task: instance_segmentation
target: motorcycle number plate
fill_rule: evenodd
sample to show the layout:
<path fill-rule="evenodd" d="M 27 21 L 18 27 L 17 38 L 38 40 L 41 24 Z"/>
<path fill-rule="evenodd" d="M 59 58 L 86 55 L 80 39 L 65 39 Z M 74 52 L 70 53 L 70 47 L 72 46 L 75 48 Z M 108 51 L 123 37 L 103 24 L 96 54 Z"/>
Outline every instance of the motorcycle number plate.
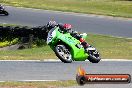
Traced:
<path fill-rule="evenodd" d="M 52 31 L 49 31 L 47 39 L 47 44 L 49 44 L 56 35 L 56 31 L 54 30 L 50 30 Z"/>

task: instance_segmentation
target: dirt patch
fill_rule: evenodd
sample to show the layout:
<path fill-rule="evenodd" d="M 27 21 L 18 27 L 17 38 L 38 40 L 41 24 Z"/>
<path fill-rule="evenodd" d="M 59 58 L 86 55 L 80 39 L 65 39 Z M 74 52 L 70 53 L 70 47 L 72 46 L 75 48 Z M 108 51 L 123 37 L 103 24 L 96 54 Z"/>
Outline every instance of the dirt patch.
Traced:
<path fill-rule="evenodd" d="M 28 86 L 0 86 L 0 88 L 36 88 L 38 87 Z"/>
<path fill-rule="evenodd" d="M 24 45 L 20 44 L 16 44 L 14 45 L 8 46 L 1 48 L 0 49 L 1 50 L 11 50 L 24 49 L 28 47 L 29 46 L 22 44 Z"/>

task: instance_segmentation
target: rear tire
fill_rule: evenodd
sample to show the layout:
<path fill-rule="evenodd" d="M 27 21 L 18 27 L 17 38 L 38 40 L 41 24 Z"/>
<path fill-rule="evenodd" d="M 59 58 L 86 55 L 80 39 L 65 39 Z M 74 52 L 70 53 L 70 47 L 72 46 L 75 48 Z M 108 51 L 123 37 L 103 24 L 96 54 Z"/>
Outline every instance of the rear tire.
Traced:
<path fill-rule="evenodd" d="M 62 62 L 67 63 L 71 63 L 72 61 L 72 57 L 70 52 L 68 48 L 64 45 L 56 45 L 55 48 L 55 53 L 56 55 Z"/>
<path fill-rule="evenodd" d="M 89 55 L 88 60 L 93 63 L 98 63 L 101 59 L 98 51 L 96 50 L 91 50 L 87 52 L 89 53 Z"/>

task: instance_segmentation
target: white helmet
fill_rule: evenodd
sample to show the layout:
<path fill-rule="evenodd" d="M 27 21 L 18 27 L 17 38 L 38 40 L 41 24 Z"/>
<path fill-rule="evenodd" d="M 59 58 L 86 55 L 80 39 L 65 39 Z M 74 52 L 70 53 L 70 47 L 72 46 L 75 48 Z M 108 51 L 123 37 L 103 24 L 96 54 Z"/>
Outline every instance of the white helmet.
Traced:
<path fill-rule="evenodd" d="M 49 21 L 47 24 L 47 26 L 52 28 L 56 26 L 57 25 L 56 21 Z"/>

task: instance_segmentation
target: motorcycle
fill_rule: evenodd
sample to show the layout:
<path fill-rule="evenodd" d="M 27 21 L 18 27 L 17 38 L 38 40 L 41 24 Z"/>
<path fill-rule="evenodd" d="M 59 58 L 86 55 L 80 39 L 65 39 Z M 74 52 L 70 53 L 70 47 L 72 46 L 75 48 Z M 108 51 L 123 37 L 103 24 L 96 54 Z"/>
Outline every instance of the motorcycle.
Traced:
<path fill-rule="evenodd" d="M 47 43 L 50 47 L 55 53 L 56 55 L 62 62 L 67 63 L 71 63 L 73 61 L 85 61 L 87 58 L 90 62 L 94 63 L 98 63 L 101 59 L 99 53 L 94 47 L 90 45 L 88 49 L 88 52 L 86 52 L 84 48 L 81 44 L 80 41 L 75 38 L 68 33 L 61 30 L 60 29 L 60 28 L 56 26 L 57 27 L 53 28 L 48 32 L 47 41 L 46 41 Z M 87 36 L 87 34 L 86 33 L 82 33 L 84 34 L 80 34 L 85 40 Z"/>
<path fill-rule="evenodd" d="M 9 14 L 2 5 L 0 8 L 0 14 L 4 14 L 4 15 L 8 16 Z"/>

